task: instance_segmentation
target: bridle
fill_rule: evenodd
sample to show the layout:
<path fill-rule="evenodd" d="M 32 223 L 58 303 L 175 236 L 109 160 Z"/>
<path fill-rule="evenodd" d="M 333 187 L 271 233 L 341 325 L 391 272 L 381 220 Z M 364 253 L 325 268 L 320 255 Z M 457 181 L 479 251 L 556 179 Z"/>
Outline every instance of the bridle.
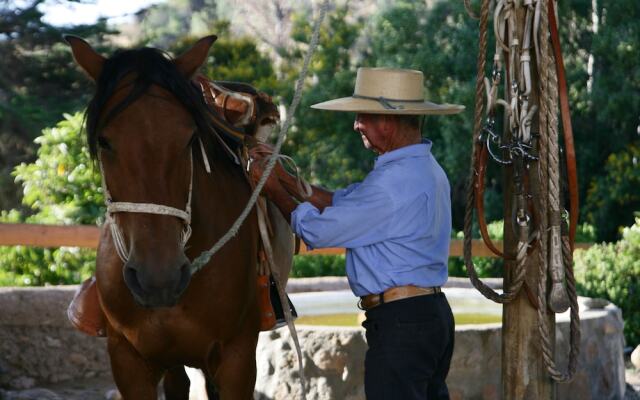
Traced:
<path fill-rule="evenodd" d="M 129 259 L 129 252 L 121 229 L 114 218 L 114 214 L 119 213 L 140 213 L 171 216 L 177 217 L 183 221 L 184 227 L 180 236 L 180 245 L 183 250 L 192 233 L 191 222 L 191 216 L 192 212 L 191 207 L 194 169 L 192 152 L 189 153 L 190 173 L 190 179 L 188 193 L 188 199 L 184 210 L 164 205 L 152 203 L 126 202 L 114 202 L 106 184 L 105 175 L 101 157 L 101 152 L 98 150 L 98 157 L 100 169 L 103 193 L 104 193 L 106 208 L 106 221 L 109 225 L 111 233 L 117 253 L 121 260 L 126 264 Z"/>

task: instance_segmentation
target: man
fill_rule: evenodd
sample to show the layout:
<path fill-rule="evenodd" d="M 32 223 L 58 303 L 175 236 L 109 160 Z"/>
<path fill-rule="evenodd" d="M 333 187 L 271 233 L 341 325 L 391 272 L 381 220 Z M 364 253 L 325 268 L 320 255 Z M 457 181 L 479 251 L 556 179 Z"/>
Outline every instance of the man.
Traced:
<path fill-rule="evenodd" d="M 445 381 L 453 352 L 454 324 L 450 307 L 440 288 L 447 280 L 447 264 L 451 226 L 450 189 L 446 175 L 431 153 L 432 142 L 421 137 L 420 114 L 452 114 L 462 111 L 465 107 L 445 104 L 440 105 L 424 101 L 422 73 L 418 71 L 380 68 L 360 68 L 357 73 L 354 96 L 313 105 L 315 109 L 355 112 L 354 130 L 361 135 L 364 145 L 379 154 L 373 169 L 363 181 L 334 192 L 314 187 L 311 196 L 305 200 L 298 192 L 295 178 L 278 166 L 265 185 L 264 192 L 278 207 L 291 224 L 293 230 L 310 248 L 327 247 L 346 247 L 346 274 L 354 294 L 361 298 L 360 305 L 366 312 L 365 328 L 368 346 L 365 363 L 365 391 L 368 400 L 386 399 L 449 399 Z M 252 157 L 263 160 L 270 151 L 269 146 L 263 145 L 251 150 Z M 262 174 L 264 163 L 253 162 L 251 172 L 253 180 L 257 182 Z M 294 197 L 303 202 L 298 204 Z"/>

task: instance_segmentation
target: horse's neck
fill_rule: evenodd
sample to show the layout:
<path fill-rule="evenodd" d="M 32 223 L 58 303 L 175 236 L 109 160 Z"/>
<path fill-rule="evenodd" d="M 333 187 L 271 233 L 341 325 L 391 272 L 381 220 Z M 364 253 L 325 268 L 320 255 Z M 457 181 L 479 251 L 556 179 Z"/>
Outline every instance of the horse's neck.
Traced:
<path fill-rule="evenodd" d="M 231 162 L 220 158 L 227 156 L 219 154 L 215 159 L 210 158 L 211 172 L 206 172 L 201 157 L 197 157 L 194 167 L 193 198 L 192 221 L 193 235 L 209 237 L 213 234 L 216 235 L 216 240 L 228 230 L 240 214 L 248 201 L 250 193 L 248 182 L 242 171 L 242 167 Z"/>

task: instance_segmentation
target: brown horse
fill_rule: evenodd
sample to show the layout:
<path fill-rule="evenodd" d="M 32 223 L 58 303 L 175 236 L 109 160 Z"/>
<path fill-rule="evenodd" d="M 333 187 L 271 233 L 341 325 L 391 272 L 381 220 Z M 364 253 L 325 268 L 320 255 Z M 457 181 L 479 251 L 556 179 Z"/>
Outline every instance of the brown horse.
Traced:
<path fill-rule="evenodd" d="M 87 130 L 90 152 L 101 164 L 104 183 L 113 203 L 155 204 L 176 210 L 184 210 L 190 201 L 192 234 L 184 246 L 183 236 L 189 221 L 174 215 L 162 215 L 139 211 L 113 213 L 113 223 L 121 232 L 123 257 L 119 256 L 108 223 L 103 227 L 97 256 L 96 275 L 100 302 L 107 320 L 108 350 L 115 382 L 125 400 L 157 399 L 157 387 L 162 377 L 166 399 L 188 399 L 189 381 L 183 366 L 199 368 L 216 388 L 219 399 L 252 399 L 256 373 L 255 356 L 259 320 L 256 302 L 256 276 L 258 233 L 255 212 L 246 220 L 236 237 L 227 243 L 202 270 L 191 275 L 190 262 L 224 235 L 247 203 L 251 190 L 241 168 L 228 153 L 235 144 L 215 131 L 210 121 L 212 117 L 197 86 L 190 80 L 204 62 L 216 36 L 200 39 L 190 50 L 173 60 L 158 50 L 148 48 L 120 51 L 107 59 L 97 53 L 81 38 L 68 37 L 75 60 L 98 85 L 87 112 Z M 212 168 L 207 174 L 203 157 L 207 157 Z"/>

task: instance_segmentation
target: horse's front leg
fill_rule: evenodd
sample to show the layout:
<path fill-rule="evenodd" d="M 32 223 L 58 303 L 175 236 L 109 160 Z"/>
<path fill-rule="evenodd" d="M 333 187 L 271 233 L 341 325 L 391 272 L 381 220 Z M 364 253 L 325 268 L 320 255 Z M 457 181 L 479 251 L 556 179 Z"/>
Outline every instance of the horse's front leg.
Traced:
<path fill-rule="evenodd" d="M 121 395 L 123 400 L 157 400 L 157 386 L 164 371 L 159 368 L 152 365 L 141 357 L 125 337 L 111 330 L 108 334 L 108 350 L 110 357 L 112 372 L 116 385 Z"/>
<path fill-rule="evenodd" d="M 209 359 L 215 359 L 215 367 L 210 365 L 211 370 L 217 369 L 213 379 L 218 392 L 219 399 L 224 400 L 250 400 L 254 398 L 253 396 L 256 377 L 256 348 L 258 337 L 257 314 L 255 319 L 256 323 L 249 323 L 245 322 L 245 329 L 230 342 L 225 343 L 219 350 L 219 354 L 213 356 Z"/>

